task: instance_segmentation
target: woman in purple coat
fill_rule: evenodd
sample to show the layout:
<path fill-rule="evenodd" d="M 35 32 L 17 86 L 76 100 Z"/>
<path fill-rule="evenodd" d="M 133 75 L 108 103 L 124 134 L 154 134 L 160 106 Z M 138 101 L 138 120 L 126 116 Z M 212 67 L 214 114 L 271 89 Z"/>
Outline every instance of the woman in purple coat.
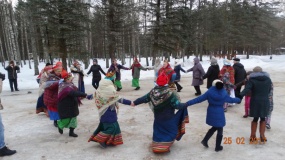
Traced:
<path fill-rule="evenodd" d="M 205 72 L 197 57 L 195 57 L 194 60 L 194 66 L 186 71 L 188 72 L 193 71 L 192 87 L 193 85 L 196 91 L 195 95 L 197 96 L 201 95 L 200 85 L 204 84 L 203 83 L 203 77 L 205 74 Z"/>

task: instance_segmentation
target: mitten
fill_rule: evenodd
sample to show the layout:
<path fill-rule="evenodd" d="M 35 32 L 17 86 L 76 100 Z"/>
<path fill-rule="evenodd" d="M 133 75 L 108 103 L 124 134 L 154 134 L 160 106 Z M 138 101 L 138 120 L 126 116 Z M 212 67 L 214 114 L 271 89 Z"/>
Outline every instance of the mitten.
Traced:
<path fill-rule="evenodd" d="M 92 100 L 93 98 L 93 94 L 89 94 L 91 95 L 87 95 L 86 97 L 88 100 Z"/>

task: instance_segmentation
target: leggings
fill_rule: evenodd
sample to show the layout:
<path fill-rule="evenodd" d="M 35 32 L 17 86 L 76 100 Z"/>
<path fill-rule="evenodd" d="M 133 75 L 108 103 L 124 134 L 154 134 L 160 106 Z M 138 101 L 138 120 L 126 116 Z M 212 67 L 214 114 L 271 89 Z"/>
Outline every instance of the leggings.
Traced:
<path fill-rule="evenodd" d="M 260 118 L 260 121 L 265 121 L 265 118 L 257 117 L 254 117 L 253 122 L 257 122 L 259 118 Z"/>
<path fill-rule="evenodd" d="M 221 135 L 222 137 L 223 133 L 223 127 L 212 127 L 209 131 L 213 133 L 217 130 L 217 135 Z"/>

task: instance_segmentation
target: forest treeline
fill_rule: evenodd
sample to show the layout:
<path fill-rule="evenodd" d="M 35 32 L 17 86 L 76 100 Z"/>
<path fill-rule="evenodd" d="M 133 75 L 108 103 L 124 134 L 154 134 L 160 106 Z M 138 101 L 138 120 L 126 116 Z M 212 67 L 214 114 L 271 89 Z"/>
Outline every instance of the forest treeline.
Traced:
<path fill-rule="evenodd" d="M 90 58 L 106 58 L 106 67 L 110 67 L 109 60 L 114 58 L 121 59 L 124 65 L 126 58 L 139 57 L 147 57 L 147 65 L 153 65 L 156 57 L 174 57 L 179 58 L 192 55 L 200 56 L 201 60 L 203 55 L 213 55 L 222 54 L 226 55 L 237 54 L 272 54 L 276 48 L 285 46 L 285 22 L 284 17 L 278 16 L 280 3 L 276 1 L 263 3 L 262 0 L 227 0 L 223 1 L 211 0 L 98 0 L 19 0 L 17 5 L 13 8 L 12 3 L 6 0 L 0 0 L 0 60 L 3 66 L 6 60 L 14 60 L 20 65 L 28 65 L 35 70 L 35 75 L 39 73 L 38 66 L 39 61 L 49 62 L 55 58 L 60 58 L 66 68 L 74 59 L 79 59 L 88 67 Z M 29 62 L 33 58 L 34 66 Z"/>

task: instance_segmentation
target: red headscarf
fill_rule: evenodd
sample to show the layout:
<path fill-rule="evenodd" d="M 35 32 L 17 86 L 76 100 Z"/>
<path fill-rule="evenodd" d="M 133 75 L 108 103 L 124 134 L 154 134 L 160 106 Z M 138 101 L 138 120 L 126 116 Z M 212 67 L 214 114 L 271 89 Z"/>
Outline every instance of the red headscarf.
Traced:
<path fill-rule="evenodd" d="M 169 63 L 168 63 L 166 67 L 161 67 L 163 68 L 159 69 L 158 74 L 158 76 L 162 74 L 165 74 L 168 78 L 168 83 L 169 83 L 172 77 L 172 76 L 175 72 L 171 67 Z"/>

